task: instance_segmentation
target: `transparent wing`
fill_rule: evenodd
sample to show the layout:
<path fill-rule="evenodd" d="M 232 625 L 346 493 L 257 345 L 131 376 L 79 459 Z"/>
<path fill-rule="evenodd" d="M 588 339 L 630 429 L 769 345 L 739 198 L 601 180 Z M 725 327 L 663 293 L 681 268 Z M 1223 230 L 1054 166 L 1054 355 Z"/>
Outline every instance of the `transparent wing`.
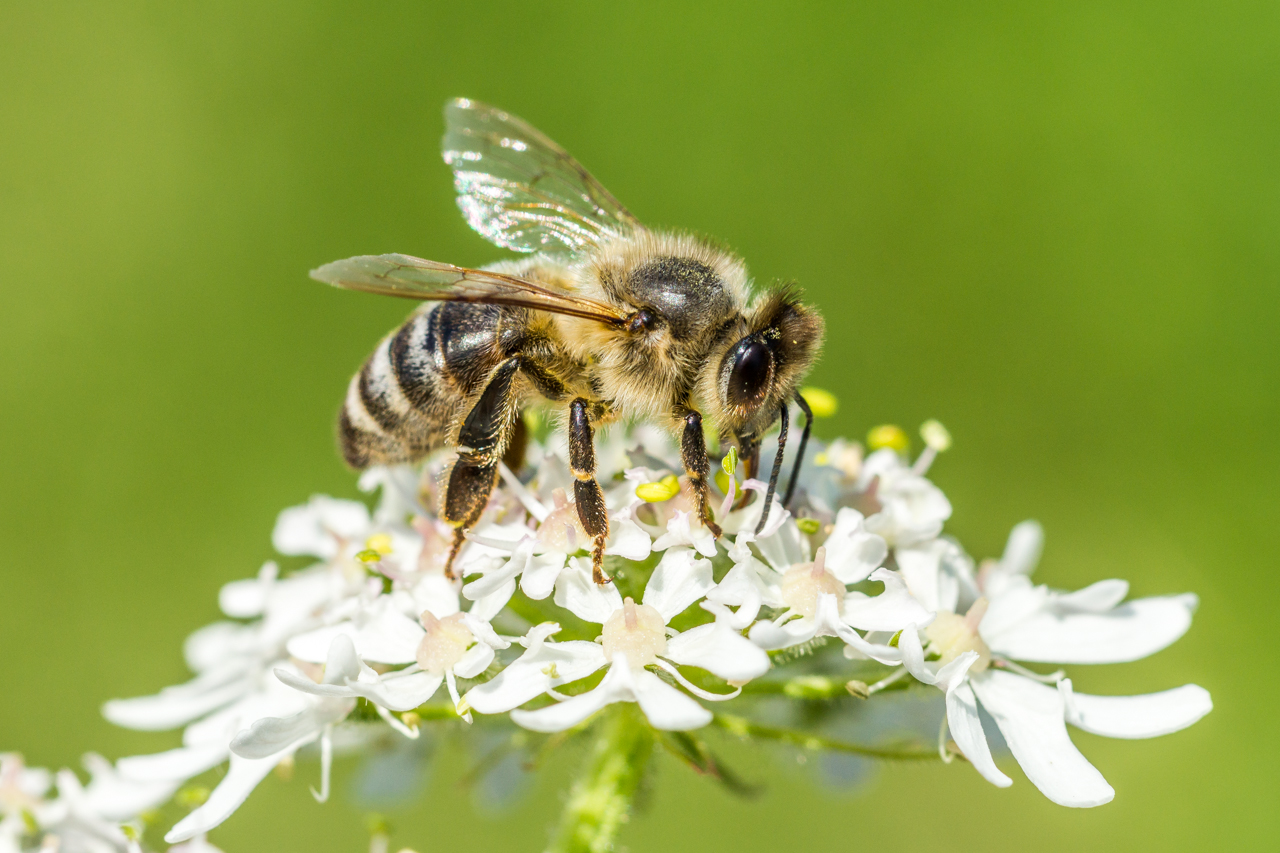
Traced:
<path fill-rule="evenodd" d="M 494 244 L 518 251 L 579 251 L 599 243 L 602 238 L 624 233 L 638 226 L 636 218 L 583 167 L 560 146 L 521 119 L 490 106 L 466 99 L 455 99 L 444 107 L 446 130 L 442 145 L 444 161 L 453 169 L 459 205 L 471 226 Z"/>
<path fill-rule="evenodd" d="M 359 256 L 327 264 L 310 272 L 311 278 L 342 288 L 418 300 L 458 301 L 509 305 L 586 318 L 609 324 L 624 323 L 624 315 L 606 303 L 549 289 L 517 277 L 496 272 L 460 267 L 399 254 Z"/>

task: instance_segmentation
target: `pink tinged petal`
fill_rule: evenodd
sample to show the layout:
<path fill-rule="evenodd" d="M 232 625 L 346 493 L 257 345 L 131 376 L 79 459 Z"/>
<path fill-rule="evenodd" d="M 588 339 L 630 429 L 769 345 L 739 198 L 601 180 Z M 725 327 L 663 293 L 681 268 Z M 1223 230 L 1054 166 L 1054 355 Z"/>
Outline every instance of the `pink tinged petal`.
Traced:
<path fill-rule="evenodd" d="M 872 597 L 856 592 L 846 595 L 842 609 L 843 620 L 848 624 L 859 629 L 891 632 L 899 630 L 911 623 L 921 627 L 933 621 L 933 613 L 925 607 L 908 591 L 907 586 L 898 574 L 887 569 L 878 569 L 871 574 L 871 579 L 885 584 L 882 594 Z"/>
<path fill-rule="evenodd" d="M 1054 610 L 1061 613 L 1074 612 L 1106 613 L 1120 604 L 1128 594 L 1129 584 L 1125 580 L 1112 579 L 1097 582 L 1080 590 L 1068 593 L 1051 593 L 1050 604 Z"/>
<path fill-rule="evenodd" d="M 883 538 L 866 530 L 863 515 L 852 508 L 841 508 L 837 514 L 834 529 L 824 544 L 827 550 L 825 566 L 844 584 L 856 583 L 868 577 L 874 570 L 883 565 L 888 553 L 887 545 Z"/>
<path fill-rule="evenodd" d="M 171 844 L 181 842 L 211 830 L 226 820 L 243 802 L 262 780 L 290 751 L 283 752 L 259 759 L 248 759 L 232 754 L 227 774 L 214 789 L 207 801 L 184 818 L 166 834 L 165 841 Z"/>
<path fill-rule="evenodd" d="M 198 775 L 225 761 L 229 754 L 229 746 L 225 742 L 177 748 L 160 753 L 122 758 L 117 761 L 117 769 L 122 777 L 139 781 L 156 781 L 160 780 L 183 781 Z"/>
<path fill-rule="evenodd" d="M 475 644 L 465 652 L 461 660 L 452 668 L 455 675 L 461 678 L 474 678 L 485 671 L 494 659 L 495 655 L 494 649 L 482 642 Z"/>
<path fill-rule="evenodd" d="M 226 667 L 207 671 L 186 684 L 165 688 L 157 695 L 120 700 L 111 700 L 104 704 L 102 712 L 107 720 L 122 727 L 146 731 L 156 731 L 170 729 L 183 725 L 225 706 L 242 697 L 251 687 L 245 678 L 245 669 L 242 663 L 234 662 Z"/>
<path fill-rule="evenodd" d="M 392 711 L 406 711 L 414 709 L 430 700 L 444 680 L 444 676 L 421 671 L 416 671 L 399 677 L 392 673 L 375 681 L 362 681 L 350 683 L 350 688 L 353 693 Z"/>
<path fill-rule="evenodd" d="M 526 596 L 534 600 L 543 600 L 552 594 L 556 580 L 567 564 L 566 554 L 559 552 L 549 552 L 544 554 L 533 556 L 521 576 L 520 587 Z"/>
<path fill-rule="evenodd" d="M 614 585 L 599 586 L 592 580 L 589 561 L 575 557 L 560 575 L 556 583 L 554 603 L 567 609 L 585 621 L 603 624 L 614 612 L 622 607 L 622 599 Z"/>
<path fill-rule="evenodd" d="M 835 636 L 864 656 L 886 664 L 894 664 L 901 661 L 901 652 L 896 648 L 869 643 L 851 627 L 844 623 L 840 616 L 839 608 L 843 602 L 838 602 L 836 596 L 831 594 L 824 594 L 819 596 L 814 620 L 816 636 Z"/>
<path fill-rule="evenodd" d="M 1143 658 L 1161 650 L 1180 638 L 1189 628 L 1197 600 L 1193 595 L 1137 599 L 1104 614 L 1041 612 L 1009 629 L 987 638 L 986 622 L 990 615 L 983 619 L 982 632 L 992 650 L 1013 659 L 1031 662 L 1084 664 L 1129 662 Z"/>
<path fill-rule="evenodd" d="M 1072 692 L 1069 678 L 1058 683 L 1065 703 L 1067 721 L 1077 727 L 1094 734 L 1115 738 L 1136 739 L 1154 737 L 1172 733 L 1189 727 L 1211 711 L 1213 706 L 1210 694 L 1199 686 L 1192 684 L 1156 693 L 1130 696 L 1099 696 Z"/>
<path fill-rule="evenodd" d="M 684 731 L 699 728 L 710 723 L 714 716 L 694 700 L 676 688 L 663 681 L 656 675 L 645 670 L 630 673 L 633 677 L 632 694 L 653 727 L 660 730 L 673 731 Z M 625 669 L 625 657 L 619 661 Z"/>
<path fill-rule="evenodd" d="M 993 760 L 982 726 L 974 693 L 968 682 L 961 682 L 946 693 L 946 702 L 948 723 L 952 737 L 963 754 L 983 777 L 998 787 L 1009 787 L 1013 781 L 998 769 Z"/>
<path fill-rule="evenodd" d="M 584 678 L 604 666 L 606 662 L 601 645 L 586 641 L 571 641 L 563 643 L 544 642 L 535 644 L 520 658 L 503 669 L 495 678 L 471 689 L 465 696 L 467 703 L 477 712 L 487 714 L 505 713 L 544 693 L 549 689 Z"/>
<path fill-rule="evenodd" d="M 1044 537 L 1042 526 L 1036 521 L 1026 520 L 1016 525 L 1011 531 L 997 569 L 1002 573 L 1031 575 L 1038 564 L 1042 553 Z"/>
<path fill-rule="evenodd" d="M 969 680 L 978 699 L 997 724 L 1009 747 L 1026 775 L 1046 797 L 1059 805 L 1084 808 L 1105 804 L 1113 799 L 1114 791 L 1101 775 L 1074 746 L 1066 731 L 1063 700 L 1058 690 L 1017 675 L 995 670 L 989 670 Z"/>
<path fill-rule="evenodd" d="M 763 675 L 770 667 L 770 661 L 766 652 L 739 633 L 720 623 L 704 624 L 669 638 L 664 657 L 678 664 L 699 667 L 730 682 L 742 683 Z"/>
<path fill-rule="evenodd" d="M 634 701 L 635 695 L 628 665 L 624 655 L 618 655 L 600 684 L 591 690 L 550 706 L 533 711 L 513 710 L 510 716 L 515 723 L 530 730 L 548 733 L 562 731 L 575 726 L 609 704 L 621 701 Z"/>
<path fill-rule="evenodd" d="M 687 548 L 673 548 L 665 553 L 647 583 L 643 597 L 643 604 L 653 607 L 660 612 L 667 622 L 703 597 L 715 587 L 710 561 L 699 558 Z"/>

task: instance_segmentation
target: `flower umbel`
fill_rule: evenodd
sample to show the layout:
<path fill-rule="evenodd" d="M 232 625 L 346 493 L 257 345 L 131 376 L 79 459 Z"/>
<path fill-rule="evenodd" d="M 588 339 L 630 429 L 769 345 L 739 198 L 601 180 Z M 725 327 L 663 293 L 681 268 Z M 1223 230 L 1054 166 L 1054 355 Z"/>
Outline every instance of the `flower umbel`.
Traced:
<path fill-rule="evenodd" d="M 1197 601 L 1192 595 L 1126 600 L 1127 583 L 1108 579 L 1071 593 L 1031 583 L 1043 536 L 1034 521 L 1015 526 L 1003 556 L 978 567 L 944 530 L 952 505 L 926 475 L 952 438 L 935 420 L 921 427 L 924 451 L 908 460 L 909 436 L 896 426 L 873 430 L 870 456 L 855 442 L 811 443 L 794 498 L 785 508 L 778 497 L 758 535 L 766 484 L 738 481 L 736 452 L 726 458 L 715 499 L 720 538 L 693 511 L 678 452 L 663 433 L 644 426 L 600 434 L 596 466 L 609 516 L 608 585 L 593 582 L 588 541 L 568 496 L 574 485 L 562 439 L 535 444 L 523 471 L 502 470 L 502 482 L 454 562 L 456 581 L 442 571 L 452 532 L 423 504 L 448 461 L 444 455 L 415 468 L 373 469 L 361 478 L 361 488 L 380 493 L 375 507 L 321 496 L 281 513 L 272 541 L 281 554 L 313 561 L 293 573 L 268 562 L 254 578 L 226 584 L 218 600 L 226 619 L 196 631 L 183 648 L 193 679 L 152 696 L 108 702 L 103 713 L 118 725 L 141 730 L 183 729 L 181 746 L 157 754 L 85 761 L 93 779 L 85 786 L 68 770 L 55 776 L 25 768 L 16 754 L 0 756 L 0 853 L 41 848 L 54 836 L 64 851 L 142 851 L 157 806 L 180 809 L 163 838 L 187 851 L 213 851 L 203 835 L 230 817 L 266 775 L 314 752 L 321 758 L 316 799 L 326 800 L 334 753 L 427 756 L 431 732 L 447 730 L 473 746 L 495 789 L 511 789 L 542 753 L 571 737 L 594 737 L 587 765 L 570 793 L 552 850 L 605 850 L 620 829 L 652 753 L 659 748 L 734 791 L 750 788 L 717 755 L 718 738 L 771 743 L 844 761 L 966 757 L 983 777 L 1000 787 L 1011 784 L 983 730 L 982 713 L 991 717 L 1020 768 L 1051 801 L 1070 806 L 1100 806 L 1115 793 L 1070 741 L 1066 725 L 1113 737 L 1139 738 L 1171 733 L 1192 724 L 1212 708 L 1208 693 L 1193 684 L 1139 697 L 1078 694 L 1064 672 L 1037 673 L 1029 665 L 1131 662 L 1165 648 L 1188 630 Z M 379 828 L 372 849 L 387 849 L 387 830 Z"/>

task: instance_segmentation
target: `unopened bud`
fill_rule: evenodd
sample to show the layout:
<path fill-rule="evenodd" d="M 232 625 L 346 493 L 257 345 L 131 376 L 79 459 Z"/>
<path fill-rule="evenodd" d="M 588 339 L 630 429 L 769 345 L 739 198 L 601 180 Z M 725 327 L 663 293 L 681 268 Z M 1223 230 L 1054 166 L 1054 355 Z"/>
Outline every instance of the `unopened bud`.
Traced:
<path fill-rule="evenodd" d="M 829 391 L 812 386 L 807 386 L 801 389 L 801 395 L 809 406 L 814 416 L 818 418 L 825 418 L 833 416 L 838 411 L 838 398 Z"/>
<path fill-rule="evenodd" d="M 851 680 L 845 683 L 845 687 L 848 693 L 855 698 L 864 699 L 869 698 L 870 694 L 869 686 L 864 682 L 859 680 Z"/>
<path fill-rule="evenodd" d="M 921 426 L 920 433 L 927 447 L 939 453 L 944 452 L 949 449 L 952 443 L 952 438 L 948 430 L 938 421 L 934 419 L 929 419 Z"/>
<path fill-rule="evenodd" d="M 905 453 L 910 445 L 910 440 L 906 432 L 896 425 L 886 424 L 872 428 L 869 432 L 867 438 L 868 446 L 872 451 L 887 447 L 899 453 Z"/>

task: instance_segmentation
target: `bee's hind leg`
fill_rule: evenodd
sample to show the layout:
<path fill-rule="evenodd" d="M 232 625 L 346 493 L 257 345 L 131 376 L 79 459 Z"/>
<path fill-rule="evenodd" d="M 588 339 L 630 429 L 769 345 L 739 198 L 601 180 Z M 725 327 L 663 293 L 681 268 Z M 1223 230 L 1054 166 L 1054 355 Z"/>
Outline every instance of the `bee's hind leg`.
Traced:
<path fill-rule="evenodd" d="M 596 465 L 593 441 L 593 431 L 590 423 L 588 400 L 577 398 L 571 403 L 568 432 L 571 470 L 575 478 L 574 495 L 579 517 L 585 530 L 592 538 L 592 557 L 593 579 L 600 586 L 612 581 L 603 571 L 603 557 L 609 530 L 609 521 L 602 490 L 595 478 Z"/>
<path fill-rule="evenodd" d="M 710 471 L 710 462 L 708 457 L 700 412 L 685 409 L 682 415 L 684 424 L 681 441 L 681 450 L 682 462 L 692 487 L 699 518 L 711 533 L 718 539 L 722 534 L 722 528 L 713 520 L 709 504 L 707 478 Z"/>
<path fill-rule="evenodd" d="M 499 365 L 491 376 L 488 384 L 467 416 L 455 441 L 461 449 L 450 472 L 441 501 L 441 517 L 456 530 L 445 566 L 446 577 L 456 580 L 458 576 L 452 565 L 469 529 L 479 522 L 497 480 L 499 463 L 510 440 L 517 415 L 514 380 L 520 365 L 518 358 L 510 358 Z"/>

